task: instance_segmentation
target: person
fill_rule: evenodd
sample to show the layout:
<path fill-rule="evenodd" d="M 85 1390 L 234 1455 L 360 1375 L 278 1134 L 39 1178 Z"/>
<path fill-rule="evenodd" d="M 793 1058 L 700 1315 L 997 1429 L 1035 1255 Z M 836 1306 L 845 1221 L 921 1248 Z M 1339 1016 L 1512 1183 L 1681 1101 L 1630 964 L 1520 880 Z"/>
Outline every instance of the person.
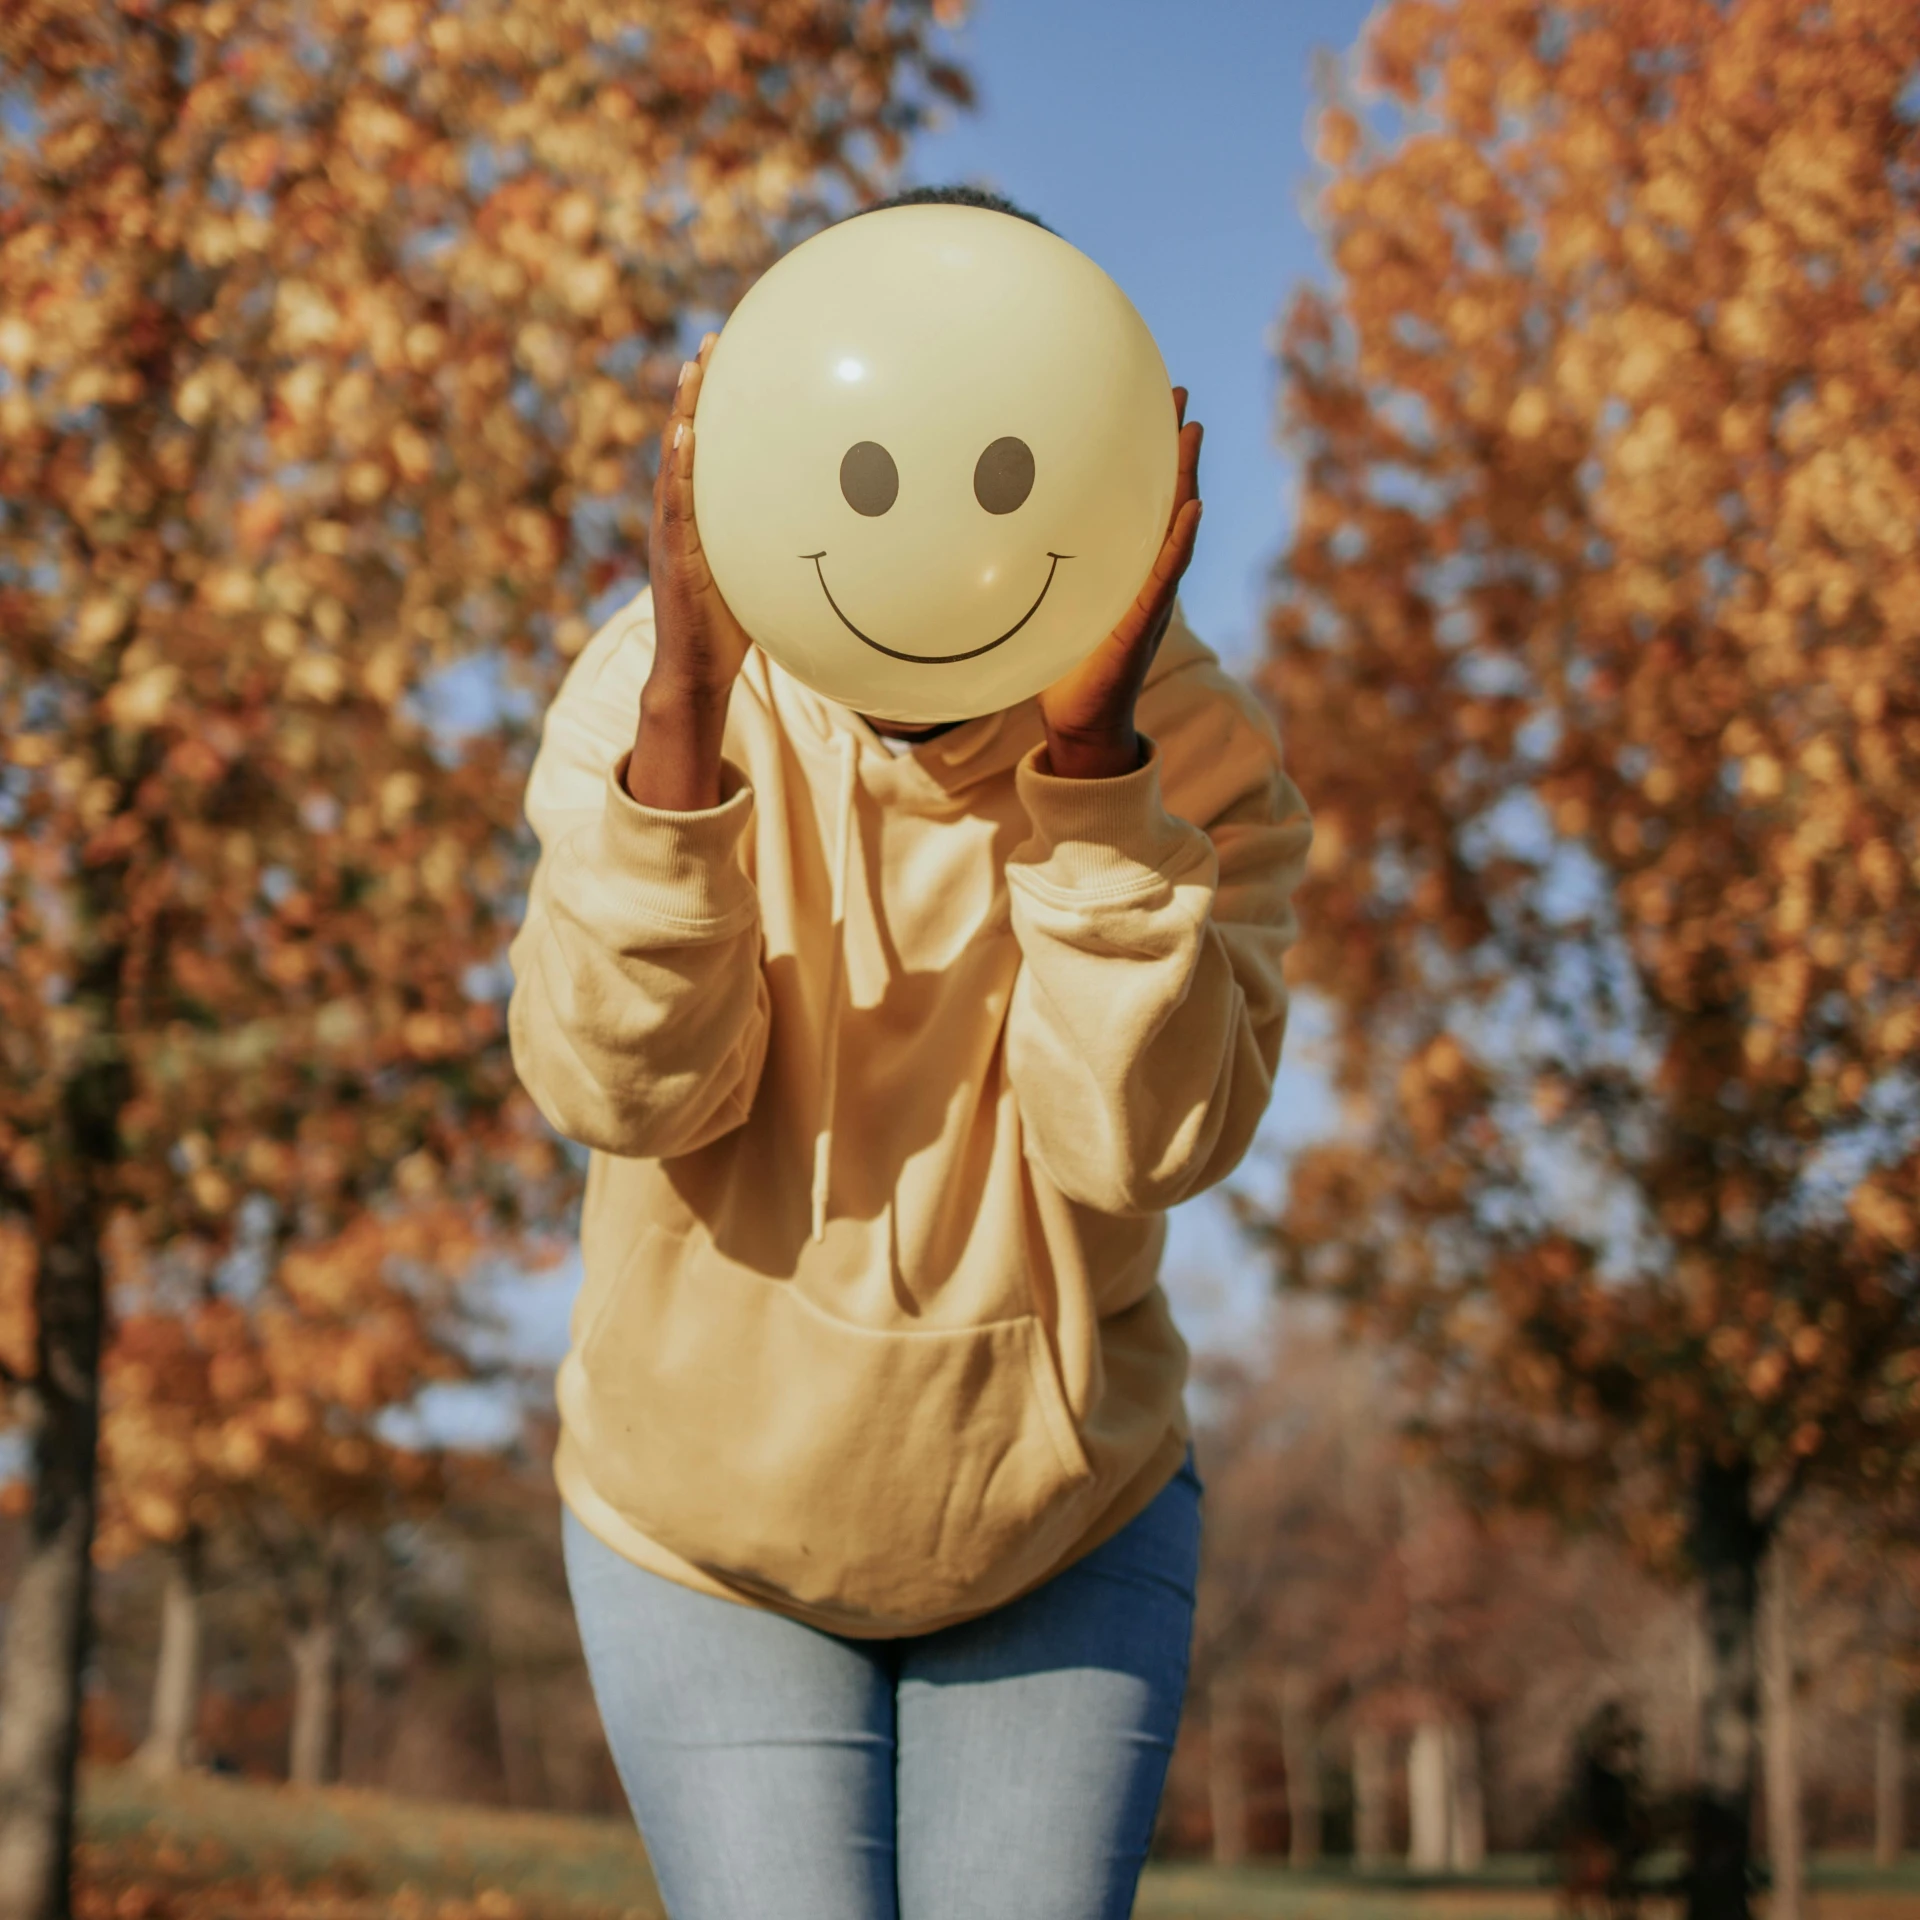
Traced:
<path fill-rule="evenodd" d="M 1557 1860 L 1563 1903 L 1569 1914 L 1600 1910 L 1612 1920 L 1633 1920 L 1643 1892 L 1639 1874 L 1654 1841 L 1655 1816 L 1645 1788 L 1643 1732 L 1628 1706 L 1619 1700 L 1605 1700 L 1588 1717 L 1575 1738 L 1568 1782 L 1558 1810 Z"/>
<path fill-rule="evenodd" d="M 1178 492 L 1162 552 L 1131 610 L 1083 664 L 1021 706 L 937 728 L 875 722 L 814 694 L 750 644 L 707 572 L 693 509 L 694 418 L 711 335 L 685 369 L 663 437 L 650 549 L 650 587 L 584 647 L 546 716 L 526 802 L 541 851 L 512 956 L 511 1046 L 526 1089 L 557 1130 L 591 1149 L 581 1229 L 584 1277 L 557 1386 L 565 1559 L 589 1669 L 615 1761 L 673 1920 L 1115 1920 L 1131 1911 L 1179 1718 L 1192 1620 L 1201 1500 L 1182 1399 L 1186 1354 L 1157 1278 L 1167 1209 L 1229 1174 L 1252 1140 L 1274 1082 L 1287 1004 L 1281 969 L 1310 828 L 1268 719 L 1179 618 L 1174 597 L 1197 531 L 1200 427 L 1181 418 Z M 994 197 L 940 189 L 929 196 L 1032 218 Z"/>

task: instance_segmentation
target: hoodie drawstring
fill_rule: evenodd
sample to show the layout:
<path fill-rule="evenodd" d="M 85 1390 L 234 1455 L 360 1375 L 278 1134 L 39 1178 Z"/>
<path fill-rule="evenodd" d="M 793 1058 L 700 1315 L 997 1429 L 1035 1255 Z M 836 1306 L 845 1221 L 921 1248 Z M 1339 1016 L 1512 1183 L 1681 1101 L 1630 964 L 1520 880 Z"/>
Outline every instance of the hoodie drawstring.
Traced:
<path fill-rule="evenodd" d="M 832 946 L 821 1068 L 822 1091 L 820 1125 L 816 1136 L 812 1188 L 812 1239 L 819 1242 L 824 1236 L 830 1180 L 832 1140 L 838 1057 L 838 1037 L 845 980 L 845 916 L 855 822 L 858 743 L 852 733 L 836 732 L 833 745 L 841 757 L 833 832 L 830 908 Z"/>

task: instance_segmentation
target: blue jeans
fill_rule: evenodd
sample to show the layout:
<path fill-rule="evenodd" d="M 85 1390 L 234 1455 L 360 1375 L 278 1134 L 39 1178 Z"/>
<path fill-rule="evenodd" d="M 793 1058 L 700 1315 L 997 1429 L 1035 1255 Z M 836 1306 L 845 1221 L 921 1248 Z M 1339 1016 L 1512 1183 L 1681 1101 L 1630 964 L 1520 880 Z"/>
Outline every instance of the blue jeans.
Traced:
<path fill-rule="evenodd" d="M 682 1587 L 631 1564 L 565 1514 L 565 1561 L 592 1681 L 610 1746 L 672 1920 L 1127 1920 L 1150 1839 L 1185 1692 L 1199 1543 L 1201 1487 L 1190 1458 L 1173 1481 L 1120 1533 L 1028 1594 L 982 1617 L 927 1634 L 886 1640 L 852 1640 Z"/>

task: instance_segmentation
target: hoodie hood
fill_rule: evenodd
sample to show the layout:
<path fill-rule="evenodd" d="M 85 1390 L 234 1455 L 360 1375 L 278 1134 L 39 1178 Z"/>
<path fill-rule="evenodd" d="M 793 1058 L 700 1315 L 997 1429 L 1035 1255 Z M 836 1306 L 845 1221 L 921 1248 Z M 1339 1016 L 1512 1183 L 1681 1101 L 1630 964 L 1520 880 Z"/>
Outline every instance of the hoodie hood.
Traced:
<path fill-rule="evenodd" d="M 845 989 L 846 892 L 851 864 L 860 858 L 856 798 L 864 759 L 888 770 L 881 778 L 889 804 L 930 815 L 952 810 L 972 790 L 1007 774 L 1044 742 L 1045 730 L 1037 698 L 960 723 L 902 755 L 892 754 L 869 723 L 854 710 L 821 696 L 756 646 L 742 667 L 741 680 L 778 715 L 795 745 L 809 757 L 835 798 L 826 838 L 831 857 L 829 911 L 832 951 L 819 1069 L 821 1108 L 815 1137 L 811 1191 L 811 1233 L 816 1243 L 824 1237 L 829 1203 L 842 1003 Z M 1186 625 L 1177 607 L 1142 685 L 1148 689 L 1179 669 L 1214 659 Z"/>
<path fill-rule="evenodd" d="M 944 802 L 1009 771 L 1045 739 L 1038 699 L 1032 699 L 962 722 L 903 756 L 891 756 L 870 725 L 856 712 L 815 692 L 756 646 L 743 664 L 740 679 L 787 727 L 797 744 L 812 742 L 829 751 L 836 737 L 850 734 L 864 749 L 917 772 L 919 778 L 903 781 L 898 803 L 911 806 L 921 801 Z M 1149 668 L 1143 692 L 1186 668 L 1217 663 L 1214 654 L 1189 630 L 1178 606 Z"/>

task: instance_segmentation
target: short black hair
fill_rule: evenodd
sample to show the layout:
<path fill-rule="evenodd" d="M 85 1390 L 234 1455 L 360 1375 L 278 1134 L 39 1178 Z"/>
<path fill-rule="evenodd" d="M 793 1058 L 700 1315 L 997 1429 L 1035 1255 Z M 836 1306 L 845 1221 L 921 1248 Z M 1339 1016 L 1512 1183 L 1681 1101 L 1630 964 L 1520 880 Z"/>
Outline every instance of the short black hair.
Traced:
<path fill-rule="evenodd" d="M 1020 219 L 1050 232 L 1055 230 L 1033 213 L 991 190 L 965 185 L 944 185 L 911 188 L 848 214 L 844 218 L 857 217 L 861 214 L 901 207 L 923 205 L 954 205 L 1003 214 Z"/>

